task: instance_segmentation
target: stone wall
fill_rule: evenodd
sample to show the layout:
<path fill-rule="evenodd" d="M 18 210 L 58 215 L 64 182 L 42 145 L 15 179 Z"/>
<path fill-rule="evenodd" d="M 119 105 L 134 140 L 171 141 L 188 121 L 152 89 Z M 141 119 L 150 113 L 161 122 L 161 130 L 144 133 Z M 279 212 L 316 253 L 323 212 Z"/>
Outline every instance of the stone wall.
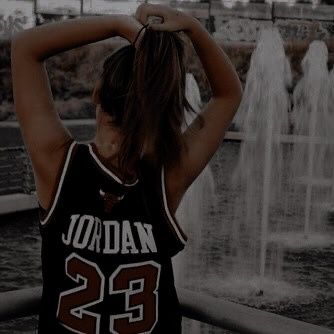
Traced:
<path fill-rule="evenodd" d="M 211 12 L 212 31 L 213 35 L 218 42 L 227 52 L 232 58 L 242 82 L 245 83 L 250 57 L 255 47 L 261 31 L 263 29 L 275 27 L 279 30 L 285 45 L 286 54 L 290 60 L 293 76 L 293 87 L 298 81 L 302 73 L 300 64 L 307 50 L 310 43 L 314 40 L 321 40 L 325 42 L 328 48 L 329 53 L 328 58 L 328 69 L 332 70 L 334 62 L 334 5 L 324 5 L 314 6 L 311 4 L 298 4 L 290 5 L 282 3 L 250 3 L 246 4 L 238 3 L 232 7 L 232 3 L 217 1 L 213 1 Z"/>
<path fill-rule="evenodd" d="M 0 148 L 0 196 L 13 193 L 29 193 L 35 189 L 32 169 L 29 160 L 23 147 L 17 147 L 15 148 Z"/>
<path fill-rule="evenodd" d="M 262 29 L 274 26 L 278 28 L 283 38 L 287 42 L 309 42 L 315 39 L 325 40 L 331 45 L 334 41 L 334 6 L 328 5 L 321 5 L 314 7 L 310 4 L 301 4 L 289 5 L 282 3 L 276 3 L 272 4 L 264 3 L 250 3 L 246 5 L 239 3 L 231 8 L 224 1 L 225 5 L 220 2 L 213 2 L 211 13 L 214 23 L 214 36 L 218 36 L 223 38 L 227 41 L 236 41 L 255 42 L 258 38 L 259 34 Z"/>
<path fill-rule="evenodd" d="M 211 8 L 208 3 L 202 3 L 171 1 L 172 5 L 191 14 L 196 17 L 210 30 L 217 41 L 224 49 L 232 61 L 237 70 L 243 84 L 245 84 L 250 58 L 262 29 L 275 26 L 279 29 L 285 43 L 287 54 L 291 61 L 294 78 L 294 82 L 298 81 L 301 74 L 300 63 L 311 41 L 315 39 L 320 39 L 326 42 L 329 50 L 329 69 L 333 68 L 334 58 L 334 6 L 326 5 L 321 5 L 314 7 L 310 4 L 296 4 L 291 6 L 281 3 L 240 3 L 212 0 Z M 47 60 L 47 67 L 57 110 L 65 118 L 94 117 L 94 108 L 90 101 L 90 95 L 95 81 L 99 72 L 101 63 L 105 56 L 118 46 L 120 41 L 114 38 L 114 42 L 97 43 L 60 54 Z M 10 67 L 10 42 L 2 41 L 0 47 L 0 120 L 14 119 L 11 76 Z M 189 71 L 193 72 L 199 83 L 203 100 L 207 101 L 211 95 L 208 83 L 194 50 L 189 61 Z"/>

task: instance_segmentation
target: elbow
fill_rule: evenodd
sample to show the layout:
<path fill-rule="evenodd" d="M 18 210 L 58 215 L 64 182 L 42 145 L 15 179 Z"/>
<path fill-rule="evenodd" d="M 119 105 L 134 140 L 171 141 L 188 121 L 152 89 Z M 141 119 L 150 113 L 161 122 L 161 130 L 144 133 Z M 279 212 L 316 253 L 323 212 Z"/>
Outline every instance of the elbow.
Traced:
<path fill-rule="evenodd" d="M 14 34 L 11 39 L 11 50 L 12 52 L 16 52 L 20 46 L 21 50 L 22 49 L 25 43 L 24 31 L 19 31 Z"/>
<path fill-rule="evenodd" d="M 24 30 L 14 34 L 11 40 L 11 59 L 22 59 L 22 58 L 34 60 L 40 60 L 34 53 L 29 40 L 29 37 L 26 30 Z"/>
<path fill-rule="evenodd" d="M 11 45 L 10 43 L 11 51 L 11 56 L 15 55 L 18 51 L 17 50 L 19 44 L 18 41 L 18 34 L 15 34 L 11 39 Z"/>
<path fill-rule="evenodd" d="M 239 79 L 236 82 L 235 86 L 231 93 L 231 99 L 233 99 L 237 105 L 238 106 L 240 105 L 243 95 L 243 90 L 242 85 Z"/>
<path fill-rule="evenodd" d="M 235 106 L 236 110 L 238 108 L 241 102 L 243 95 L 243 89 L 240 81 L 239 80 L 235 80 L 235 81 L 230 83 L 228 87 L 224 87 L 226 88 L 221 92 L 216 92 L 218 93 L 212 95 L 216 100 L 225 101 L 229 101 L 230 106 Z"/>
<path fill-rule="evenodd" d="M 20 44 L 19 39 L 17 34 L 11 38 L 11 44 L 10 48 L 11 48 L 10 54 L 11 60 L 11 65 L 13 71 L 13 67 L 16 66 L 18 59 L 19 55 L 20 57 L 21 52 L 19 49 Z"/>
<path fill-rule="evenodd" d="M 226 110 L 224 111 L 231 115 L 231 120 L 237 111 L 238 110 L 242 100 L 243 95 L 243 91 L 240 83 L 240 88 L 236 87 L 238 88 L 232 90 L 227 94 L 228 93 L 222 94 L 217 96 L 217 95 L 212 96 L 211 100 L 217 105 L 220 106 L 220 110 Z"/>
<path fill-rule="evenodd" d="M 234 98 L 236 104 L 236 108 L 238 108 L 242 100 L 243 94 L 243 89 L 241 85 L 241 82 L 239 86 L 239 87 L 236 91 Z"/>
<path fill-rule="evenodd" d="M 237 111 L 241 103 L 243 95 L 243 92 L 241 84 L 240 84 L 228 94 L 227 94 L 222 97 L 221 98 L 226 101 L 228 101 L 228 103 L 230 106 L 232 110 Z"/>
<path fill-rule="evenodd" d="M 15 34 L 14 35 L 11 40 L 11 57 L 12 61 L 17 58 L 20 57 L 24 56 L 24 55 L 26 52 L 25 43 L 25 39 L 22 31 Z"/>
<path fill-rule="evenodd" d="M 242 89 L 238 91 L 231 99 L 232 103 L 231 101 L 233 107 L 232 107 L 234 111 L 233 114 L 234 115 L 237 111 L 238 110 L 241 103 L 243 94 Z"/>

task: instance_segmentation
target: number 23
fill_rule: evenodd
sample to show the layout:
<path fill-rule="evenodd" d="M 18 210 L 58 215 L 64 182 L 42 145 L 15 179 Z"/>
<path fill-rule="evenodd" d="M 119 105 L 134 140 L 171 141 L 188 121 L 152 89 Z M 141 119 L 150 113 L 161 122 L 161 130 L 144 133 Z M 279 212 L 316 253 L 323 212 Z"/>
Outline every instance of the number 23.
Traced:
<path fill-rule="evenodd" d="M 125 313 L 117 315 L 110 315 L 110 333 L 117 334 L 121 334 L 150 333 L 154 328 L 157 321 L 158 305 L 158 298 L 157 291 L 160 274 L 160 265 L 153 261 L 148 261 L 132 264 L 120 265 L 109 278 L 109 295 L 124 292 L 126 297 L 125 308 Z M 57 317 L 63 326 L 76 333 L 91 334 L 96 334 L 100 332 L 100 314 L 95 313 L 85 310 L 89 307 L 98 303 L 103 300 L 103 296 L 105 283 L 105 278 L 98 266 L 94 263 L 87 260 L 74 253 L 72 253 L 66 260 L 66 275 L 79 284 L 80 279 L 85 282 L 81 285 L 61 293 L 59 299 L 57 311 Z M 139 317 L 134 317 L 132 311 L 139 310 Z M 134 289 L 134 283 L 139 283 L 140 288 Z"/>

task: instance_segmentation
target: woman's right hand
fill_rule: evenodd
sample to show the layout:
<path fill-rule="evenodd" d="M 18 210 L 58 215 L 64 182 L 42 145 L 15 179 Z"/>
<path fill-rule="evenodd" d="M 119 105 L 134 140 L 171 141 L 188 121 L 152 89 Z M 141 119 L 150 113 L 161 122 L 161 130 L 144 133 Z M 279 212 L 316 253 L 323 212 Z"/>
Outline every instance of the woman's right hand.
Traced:
<path fill-rule="evenodd" d="M 181 11 L 177 10 L 165 5 L 160 5 L 148 4 L 144 3 L 139 6 L 135 14 L 136 19 L 144 25 L 148 23 L 148 18 L 151 16 L 161 17 L 162 21 L 161 23 L 150 23 L 148 29 L 151 29 L 159 31 L 171 31 L 169 32 L 189 31 L 194 24 L 196 24 L 196 19 L 189 15 Z"/>

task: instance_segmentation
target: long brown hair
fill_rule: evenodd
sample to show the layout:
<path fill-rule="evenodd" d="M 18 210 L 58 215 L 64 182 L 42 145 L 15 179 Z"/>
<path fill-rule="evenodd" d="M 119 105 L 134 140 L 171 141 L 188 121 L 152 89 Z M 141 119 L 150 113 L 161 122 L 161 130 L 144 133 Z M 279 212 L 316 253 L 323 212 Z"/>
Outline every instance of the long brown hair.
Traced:
<path fill-rule="evenodd" d="M 125 136 L 119 152 L 119 165 L 121 172 L 127 175 L 140 159 L 144 144 L 151 148 L 150 154 L 145 157 L 155 166 L 179 162 L 181 151 L 187 148 L 182 137 L 181 127 L 184 121 L 184 110 L 195 112 L 187 100 L 185 94 L 186 80 L 185 45 L 178 33 L 146 30 L 137 49 L 130 45 L 120 48 L 105 59 L 98 91 L 98 95 L 102 110 L 112 117 L 114 126 L 120 127 Z"/>

